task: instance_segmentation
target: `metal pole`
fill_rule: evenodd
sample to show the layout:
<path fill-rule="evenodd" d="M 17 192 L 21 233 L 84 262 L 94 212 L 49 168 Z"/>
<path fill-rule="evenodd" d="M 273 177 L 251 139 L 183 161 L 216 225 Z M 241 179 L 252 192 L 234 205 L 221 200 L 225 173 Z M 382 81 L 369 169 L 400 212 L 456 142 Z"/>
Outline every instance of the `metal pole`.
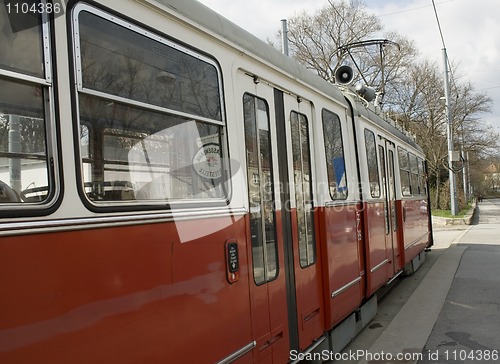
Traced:
<path fill-rule="evenodd" d="M 463 165 L 462 171 L 463 183 L 465 202 L 467 204 L 469 200 L 468 180 L 467 177 L 468 161 L 466 153 L 463 149 L 461 152 Z"/>
<path fill-rule="evenodd" d="M 448 161 L 449 177 L 450 189 L 451 211 L 451 216 L 456 216 L 458 213 L 457 199 L 456 184 L 456 178 L 455 173 L 453 170 L 453 154 L 454 148 L 453 135 L 451 114 L 450 105 L 450 92 L 449 88 L 448 67 L 448 59 L 447 55 L 446 48 L 443 48 L 444 74 L 444 78 L 445 100 L 446 103 L 445 108 L 445 113 L 447 121 L 448 152 Z"/>
<path fill-rule="evenodd" d="M 286 19 L 282 19 L 281 21 L 282 25 L 282 53 L 286 55 L 287 56 L 289 56 L 288 39 L 287 35 L 288 33 L 287 21 Z"/>
<path fill-rule="evenodd" d="M 21 176 L 21 159 L 16 154 L 21 153 L 21 132 L 20 117 L 17 115 L 9 115 L 9 131 L 8 135 L 9 145 L 9 152 L 15 155 L 11 158 L 9 160 L 9 165 L 10 185 L 13 189 L 19 193 L 22 189 Z"/>

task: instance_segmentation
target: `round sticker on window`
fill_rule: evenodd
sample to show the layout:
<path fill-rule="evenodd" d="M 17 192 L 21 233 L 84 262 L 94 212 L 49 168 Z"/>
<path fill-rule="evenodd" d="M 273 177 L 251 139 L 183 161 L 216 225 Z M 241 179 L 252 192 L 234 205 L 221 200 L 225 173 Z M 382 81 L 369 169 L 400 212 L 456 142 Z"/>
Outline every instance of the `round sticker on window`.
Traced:
<path fill-rule="evenodd" d="M 208 179 L 216 179 L 221 178 L 222 173 L 220 151 L 219 145 L 214 143 L 209 143 L 202 146 L 195 154 L 193 158 L 193 167 L 197 174 L 202 177 Z"/>

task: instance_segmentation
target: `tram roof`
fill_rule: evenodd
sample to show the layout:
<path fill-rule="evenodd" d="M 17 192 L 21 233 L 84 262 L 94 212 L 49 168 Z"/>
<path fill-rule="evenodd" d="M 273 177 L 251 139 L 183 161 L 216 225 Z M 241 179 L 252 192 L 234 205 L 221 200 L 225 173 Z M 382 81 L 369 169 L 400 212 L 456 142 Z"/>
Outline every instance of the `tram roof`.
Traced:
<path fill-rule="evenodd" d="M 345 97 L 340 89 L 289 57 L 283 54 L 257 37 L 196 0 L 147 0 L 156 2 L 174 10 L 202 27 L 232 44 L 270 64 L 282 71 L 330 97 L 339 103 L 345 105 Z M 418 150 L 423 151 L 412 138 L 394 126 L 369 107 L 359 104 L 354 97 L 347 97 L 357 112 L 400 139 Z"/>
<path fill-rule="evenodd" d="M 371 105 L 366 106 L 360 104 L 365 104 L 365 101 L 362 101 L 360 97 L 347 93 L 346 96 L 349 100 L 353 107 L 355 113 L 366 118 L 381 128 L 387 131 L 405 143 L 411 146 L 422 153 L 424 153 L 422 149 L 408 133 L 395 126 L 390 119 L 386 119 L 379 114 L 375 109 L 375 106 Z"/>
<path fill-rule="evenodd" d="M 260 39 L 206 6 L 195 0 L 152 0 L 172 9 L 205 28 L 214 34 L 245 51 L 245 53 L 252 55 L 270 64 L 293 77 L 331 97 L 341 104 L 346 104 L 343 94 L 339 89 L 299 63 L 267 44 Z"/>

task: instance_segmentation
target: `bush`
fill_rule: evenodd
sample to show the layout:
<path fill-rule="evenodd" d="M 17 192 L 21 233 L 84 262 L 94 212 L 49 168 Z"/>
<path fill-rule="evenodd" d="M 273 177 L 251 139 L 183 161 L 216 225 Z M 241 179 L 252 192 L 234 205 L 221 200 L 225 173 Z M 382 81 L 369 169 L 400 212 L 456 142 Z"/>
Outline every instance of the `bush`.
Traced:
<path fill-rule="evenodd" d="M 436 187 L 431 188 L 430 192 L 431 202 L 431 208 L 435 210 L 451 210 L 451 206 L 450 185 L 448 180 L 441 185 L 439 193 L 439 202 L 440 203 L 436 204 Z M 467 208 L 467 201 L 465 201 L 464 193 L 463 193 L 462 189 L 457 186 L 457 202 L 459 211 Z"/>

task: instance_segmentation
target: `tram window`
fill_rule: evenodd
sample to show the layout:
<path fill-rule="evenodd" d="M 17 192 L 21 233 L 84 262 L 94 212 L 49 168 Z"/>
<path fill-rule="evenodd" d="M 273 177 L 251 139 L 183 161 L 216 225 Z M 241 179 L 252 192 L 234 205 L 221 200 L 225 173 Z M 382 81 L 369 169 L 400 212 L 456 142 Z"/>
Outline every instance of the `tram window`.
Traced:
<path fill-rule="evenodd" d="M 339 116 L 323 108 L 322 114 L 323 132 L 324 138 L 326 159 L 328 179 L 330 195 L 333 200 L 346 199 L 348 194 L 346 170 L 345 169 L 345 160 L 342 136 L 341 124 Z"/>
<path fill-rule="evenodd" d="M 274 279 L 278 276 L 278 263 L 274 203 L 274 194 L 271 145 L 268 105 L 264 100 L 245 93 L 243 98 L 245 141 L 247 160 L 247 176 L 253 176 L 248 178 L 248 193 L 250 208 L 250 228 L 252 251 L 254 282 L 259 285 Z"/>
<path fill-rule="evenodd" d="M 84 185 L 87 196 L 92 202 L 121 201 L 153 201 L 224 198 L 224 191 L 220 182 L 222 175 L 220 152 L 220 127 L 176 116 L 135 108 L 117 103 L 111 103 L 82 94 L 80 100 L 82 121 L 94 127 L 90 128 L 82 126 L 81 143 Z"/>
<path fill-rule="evenodd" d="M 215 65 L 207 62 L 192 52 L 166 41 L 161 42 L 141 34 L 126 27 L 83 10 L 79 15 L 80 37 L 82 87 L 131 100 L 216 120 L 222 120 L 221 101 L 218 70 Z"/>
<path fill-rule="evenodd" d="M 0 22 L 1 26 L 0 39 L 1 50 L 0 53 L 0 68 L 41 78 L 44 78 L 44 63 L 43 42 L 42 15 L 32 13 L 26 14 L 22 14 L 12 11 L 7 12 L 7 6 L 0 6 Z M 38 4 L 42 1 L 36 1 Z"/>
<path fill-rule="evenodd" d="M 411 189 L 412 195 L 419 195 L 421 192 L 419 186 L 419 172 L 417 158 L 414 154 L 410 153 L 409 154 L 410 169 L 411 179 Z"/>
<path fill-rule="evenodd" d="M 385 150 L 383 146 L 379 145 L 378 150 L 379 148 L 379 154 L 381 170 L 382 186 L 382 196 L 385 200 L 384 206 L 385 226 L 385 231 L 386 235 L 390 233 L 389 207 L 390 193 L 389 189 L 391 181 L 387 181 L 386 175 L 388 176 L 386 165 Z"/>
<path fill-rule="evenodd" d="M 309 128 L 308 120 L 305 115 L 295 112 L 291 112 L 290 118 L 292 146 L 296 208 L 298 231 L 298 238 L 300 264 L 303 269 L 315 263 L 316 257 L 314 234 L 313 207 L 312 184 L 311 172 Z"/>
<path fill-rule="evenodd" d="M 410 169 L 410 165 L 408 153 L 407 151 L 399 147 L 398 148 L 398 153 L 400 170 L 401 186 L 403 196 L 411 196 L 412 192 L 411 190 Z"/>
<path fill-rule="evenodd" d="M 368 168 L 368 173 L 371 197 L 380 197 L 380 186 L 378 165 L 376 144 L 375 135 L 371 130 L 365 129 L 364 133 L 365 137 L 365 141 L 366 153 Z"/>
<path fill-rule="evenodd" d="M 44 67 L 50 63 L 45 58 L 44 48 L 50 52 L 48 28 L 42 26 L 42 14 L 27 17 L 19 14 L 7 13 L 6 7 L 0 5 L 0 16 L 2 27 L 0 34 L 0 73 L 8 76 L 0 76 L 0 204 L 14 205 L 20 203 L 27 207 L 31 207 L 48 202 L 54 191 L 54 184 L 50 177 L 51 160 L 55 160 L 51 149 L 52 143 L 49 103 L 51 99 L 51 69 Z"/>
<path fill-rule="evenodd" d="M 85 5 L 75 7 L 77 25 L 75 33 L 77 68 L 81 155 L 83 187 L 87 198 L 93 203 L 126 202 L 130 204 L 155 203 L 163 205 L 167 202 L 223 199 L 227 195 L 223 183 L 223 141 L 224 129 L 221 94 L 220 72 L 213 60 L 110 15 Z"/>

